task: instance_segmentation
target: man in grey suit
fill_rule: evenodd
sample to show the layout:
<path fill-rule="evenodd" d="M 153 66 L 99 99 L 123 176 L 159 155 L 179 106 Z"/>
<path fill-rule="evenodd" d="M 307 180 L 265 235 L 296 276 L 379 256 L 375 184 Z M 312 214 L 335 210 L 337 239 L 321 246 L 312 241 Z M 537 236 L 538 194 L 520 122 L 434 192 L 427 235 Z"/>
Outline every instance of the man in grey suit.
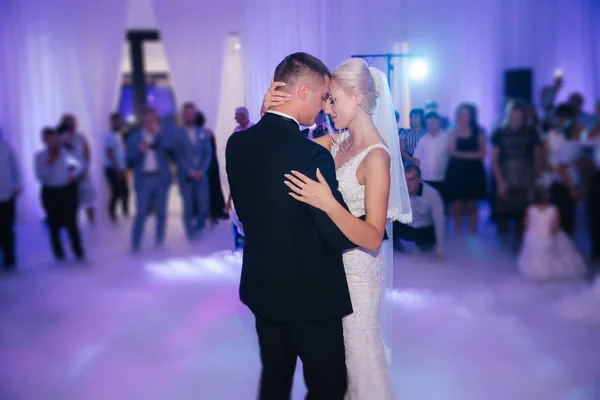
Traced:
<path fill-rule="evenodd" d="M 187 102 L 183 105 L 182 114 L 183 125 L 175 133 L 173 139 L 173 148 L 178 168 L 178 179 L 183 201 L 183 220 L 187 236 L 191 239 L 198 235 L 204 227 L 210 211 L 210 191 L 207 173 L 213 156 L 209 135 L 204 129 L 195 125 L 197 113 L 194 103 Z"/>
<path fill-rule="evenodd" d="M 134 170 L 134 186 L 136 194 L 136 214 L 132 236 L 132 247 L 135 252 L 139 249 L 146 219 L 150 211 L 151 204 L 155 203 L 156 225 L 156 243 L 160 246 L 164 241 L 166 225 L 166 213 L 168 193 L 171 182 L 171 176 L 169 168 L 169 148 L 166 135 L 162 132 L 156 111 L 149 107 L 144 112 L 141 129 L 133 133 L 128 137 L 126 149 L 128 165 Z"/>

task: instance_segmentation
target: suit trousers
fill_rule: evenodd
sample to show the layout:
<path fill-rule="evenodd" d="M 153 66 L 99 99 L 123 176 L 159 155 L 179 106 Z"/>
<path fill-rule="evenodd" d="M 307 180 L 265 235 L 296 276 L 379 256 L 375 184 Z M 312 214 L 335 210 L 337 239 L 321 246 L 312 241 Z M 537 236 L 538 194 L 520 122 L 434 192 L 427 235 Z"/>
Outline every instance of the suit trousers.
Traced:
<path fill-rule="evenodd" d="M 193 237 L 199 233 L 204 228 L 210 212 L 210 189 L 208 179 L 205 177 L 200 181 L 185 179 L 180 183 L 184 209 L 183 216 L 183 223 L 188 237 Z"/>
<path fill-rule="evenodd" d="M 60 238 L 60 230 L 64 227 L 68 231 L 72 249 L 76 257 L 80 259 L 84 257 L 84 252 L 82 244 L 80 231 L 77 223 L 78 201 L 78 185 L 75 183 L 60 187 L 50 187 L 44 186 L 42 189 L 42 201 L 47 217 L 52 247 L 54 255 L 58 260 L 64 259 L 64 253 Z"/>
<path fill-rule="evenodd" d="M 298 356 L 301 360 L 304 368 L 304 377 L 308 392 L 306 400 L 343 400 L 347 387 L 347 375 L 342 323 L 341 319 L 311 322 L 283 323 L 268 321 L 256 315 L 256 328 L 259 341 L 262 370 L 258 400 L 286 400 L 290 399 L 294 373 Z"/>
<path fill-rule="evenodd" d="M 140 181 L 136 183 L 136 213 L 132 235 L 132 246 L 135 251 L 139 248 L 142 238 L 146 220 L 150 213 L 151 205 L 155 203 L 156 227 L 156 243 L 159 245 L 163 243 L 166 229 L 166 211 L 169 189 L 169 185 L 164 183 L 164 178 L 161 178 L 160 174 L 146 174 Z"/>
<path fill-rule="evenodd" d="M 15 211 L 15 199 L 13 198 L 4 202 L 0 202 L 0 251 L 2 252 L 4 259 L 4 268 L 12 268 L 15 264 L 15 241 L 14 237 Z"/>
<path fill-rule="evenodd" d="M 112 220 L 116 220 L 116 206 L 119 201 L 121 202 L 122 210 L 125 216 L 129 216 L 129 190 L 126 178 L 121 176 L 112 168 L 105 168 L 105 175 L 110 187 L 110 196 L 108 206 L 109 216 Z"/>

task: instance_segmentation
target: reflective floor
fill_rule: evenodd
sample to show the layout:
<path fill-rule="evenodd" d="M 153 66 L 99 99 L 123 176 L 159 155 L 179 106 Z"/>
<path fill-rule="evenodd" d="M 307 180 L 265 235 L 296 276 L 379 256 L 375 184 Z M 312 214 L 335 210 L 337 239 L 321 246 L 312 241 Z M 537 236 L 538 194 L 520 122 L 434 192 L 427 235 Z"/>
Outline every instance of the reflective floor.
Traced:
<path fill-rule="evenodd" d="M 191 244 L 183 236 L 179 218 L 171 218 L 166 246 L 160 250 L 151 248 L 153 223 L 147 224 L 147 245 L 138 256 L 129 253 L 129 222 L 116 226 L 83 227 L 90 260 L 86 266 L 73 263 L 58 265 L 52 261 L 44 227 L 36 225 L 19 227 L 20 266 L 16 274 L 0 278 L 0 399 L 81 400 L 132 399 L 203 400 L 254 399 L 260 368 L 252 315 L 238 300 L 237 289 L 241 258 L 232 252 L 231 226 L 225 221 Z M 600 399 L 600 284 L 581 282 L 539 285 L 522 280 L 516 272 L 514 255 L 497 244 L 490 226 L 484 226 L 480 237 L 449 238 L 447 258 L 441 262 L 416 251 L 395 255 L 393 374 L 399 400 L 507 400 Z M 302 399 L 306 391 L 298 368 L 293 399 Z"/>

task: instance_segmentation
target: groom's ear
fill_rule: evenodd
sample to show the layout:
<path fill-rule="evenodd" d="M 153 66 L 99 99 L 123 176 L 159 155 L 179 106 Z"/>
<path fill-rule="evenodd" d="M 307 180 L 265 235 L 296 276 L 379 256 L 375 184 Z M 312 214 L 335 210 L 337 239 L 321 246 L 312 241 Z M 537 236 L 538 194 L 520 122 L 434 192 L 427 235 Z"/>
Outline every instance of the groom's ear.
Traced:
<path fill-rule="evenodd" d="M 300 84 L 297 90 L 298 95 L 300 99 L 304 101 L 307 99 L 309 90 L 310 90 L 309 86 L 305 83 L 301 83 L 303 84 Z"/>

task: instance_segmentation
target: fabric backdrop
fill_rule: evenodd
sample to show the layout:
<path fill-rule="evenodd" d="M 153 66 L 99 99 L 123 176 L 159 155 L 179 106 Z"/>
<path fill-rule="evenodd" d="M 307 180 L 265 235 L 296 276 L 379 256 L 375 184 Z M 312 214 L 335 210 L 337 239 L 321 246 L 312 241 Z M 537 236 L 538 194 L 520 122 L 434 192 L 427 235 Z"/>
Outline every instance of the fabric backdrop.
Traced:
<path fill-rule="evenodd" d="M 0 84 L 0 124 L 19 155 L 25 187 L 24 200 L 18 203 L 21 209 L 20 216 L 37 218 L 42 215 L 33 165 L 34 153 L 43 148 L 39 133 L 43 126 L 56 126 L 62 114 L 69 111 L 78 117 L 79 130 L 85 133 L 92 146 L 93 155 L 92 178 L 98 192 L 98 205 L 103 197 L 102 159 L 101 148 L 102 137 L 107 130 L 107 116 L 113 109 L 117 88 L 119 65 L 124 37 L 126 14 L 126 3 L 117 1 L 89 2 L 74 0 L 57 0 L 50 2 L 35 0 L 3 0 L 0 15 L 0 53 L 2 60 L 2 80 Z"/>
<path fill-rule="evenodd" d="M 221 150 L 230 134 L 235 100 L 248 107 L 253 121 L 257 121 L 263 93 L 269 85 L 276 64 L 288 53 L 305 50 L 319 57 L 331 68 L 357 53 L 389 53 L 400 41 L 407 40 L 411 51 L 422 54 L 429 64 L 429 77 L 419 82 L 410 82 L 411 106 L 420 106 L 428 99 L 437 99 L 442 113 L 453 117 L 456 106 L 464 100 L 478 103 L 481 123 L 488 128 L 499 117 L 503 83 L 503 71 L 507 68 L 533 67 L 535 101 L 541 87 L 551 82 L 554 69 L 564 70 L 564 87 L 558 99 L 563 100 L 574 90 L 580 91 L 586 99 L 586 110 L 591 111 L 594 100 L 600 97 L 600 0 L 373 0 L 367 1 L 319 0 L 224 0 L 208 4 L 194 0 L 152 0 L 168 59 L 177 102 L 192 100 L 206 113 L 208 126 L 215 129 Z M 127 2 L 114 0 L 99 2 L 68 0 L 0 0 L 0 51 L 3 61 L 0 65 L 0 126 L 22 155 L 30 205 L 38 204 L 31 166 L 32 153 L 40 148 L 39 131 L 44 124 L 55 124 L 62 112 L 71 111 L 79 117 L 81 128 L 95 143 L 106 127 L 106 116 L 112 105 L 125 26 Z M 238 61 L 244 70 L 229 82 L 222 72 L 226 66 L 228 39 L 232 31 L 239 32 L 241 46 Z M 375 66 L 385 71 L 386 63 L 380 60 L 368 60 Z M 392 80 L 402 79 L 402 69 L 397 67 Z M 95 145 L 96 160 L 99 165 L 98 149 Z M 102 178 L 95 176 L 96 186 Z"/>

